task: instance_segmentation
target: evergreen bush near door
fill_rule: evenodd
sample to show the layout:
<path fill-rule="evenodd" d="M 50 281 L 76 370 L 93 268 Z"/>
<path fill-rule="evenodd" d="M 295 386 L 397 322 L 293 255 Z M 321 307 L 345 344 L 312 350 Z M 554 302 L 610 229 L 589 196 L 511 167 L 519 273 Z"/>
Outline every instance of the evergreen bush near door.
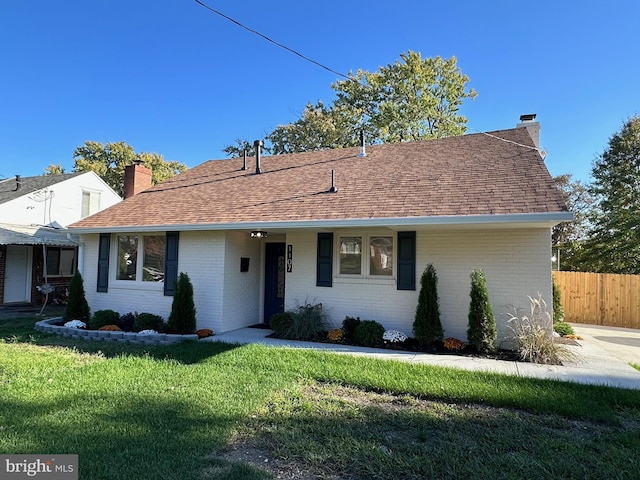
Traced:
<path fill-rule="evenodd" d="M 195 332 L 196 326 L 196 310 L 193 297 L 193 287 L 187 274 L 181 271 L 177 282 L 171 312 L 168 321 L 168 327 L 170 331 L 180 334 L 190 334 Z"/>
<path fill-rule="evenodd" d="M 481 353 L 490 353 L 496 350 L 497 333 L 496 326 L 489 299 L 484 272 L 481 270 L 474 270 L 471 275 L 471 290 L 470 295 L 471 299 L 468 318 L 468 330 L 467 334 L 469 344 L 474 347 Z"/>

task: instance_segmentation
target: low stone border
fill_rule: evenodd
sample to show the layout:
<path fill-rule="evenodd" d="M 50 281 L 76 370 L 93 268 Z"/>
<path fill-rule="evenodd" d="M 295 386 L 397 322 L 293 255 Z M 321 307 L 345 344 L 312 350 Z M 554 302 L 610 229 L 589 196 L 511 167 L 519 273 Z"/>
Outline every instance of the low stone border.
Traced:
<path fill-rule="evenodd" d="M 97 341 L 114 341 L 135 344 L 164 345 L 174 344 L 189 340 L 198 340 L 198 334 L 185 334 L 187 335 L 157 333 L 158 334 L 141 334 L 134 332 L 112 331 L 89 330 L 53 325 L 53 324 L 61 321 L 63 317 L 58 317 L 40 321 L 35 324 L 35 329 L 42 332 L 58 334 L 67 337 Z"/>

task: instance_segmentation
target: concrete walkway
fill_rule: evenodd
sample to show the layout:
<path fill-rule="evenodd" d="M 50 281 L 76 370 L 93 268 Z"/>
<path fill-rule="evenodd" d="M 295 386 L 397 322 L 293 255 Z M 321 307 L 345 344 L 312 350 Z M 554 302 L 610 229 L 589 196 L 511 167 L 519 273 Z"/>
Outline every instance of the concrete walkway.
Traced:
<path fill-rule="evenodd" d="M 343 354 L 360 355 L 382 359 L 404 361 L 411 363 L 450 367 L 474 371 L 484 371 L 526 377 L 574 382 L 588 384 L 605 385 L 623 388 L 640 389 L 640 372 L 629 365 L 629 361 L 640 364 L 640 359 L 634 360 L 640 353 L 640 331 L 627 329 L 613 329 L 583 325 L 573 325 L 577 334 L 583 337 L 578 346 L 568 346 L 576 355 L 578 359 L 575 363 L 559 366 L 451 355 L 441 355 L 368 348 L 345 345 L 295 341 L 266 338 L 272 331 L 258 328 L 244 328 L 210 337 L 206 340 L 241 344 L 256 343 L 272 346 L 282 346 L 294 348 L 307 348 L 330 351 Z M 620 344 L 624 347 L 625 355 L 617 355 L 621 351 Z"/>

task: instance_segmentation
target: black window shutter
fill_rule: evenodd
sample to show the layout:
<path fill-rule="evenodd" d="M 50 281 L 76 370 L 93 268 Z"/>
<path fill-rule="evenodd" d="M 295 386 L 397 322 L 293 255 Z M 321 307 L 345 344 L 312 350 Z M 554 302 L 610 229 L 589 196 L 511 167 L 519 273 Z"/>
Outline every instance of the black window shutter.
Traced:
<path fill-rule="evenodd" d="M 110 246 L 110 241 L 111 235 L 107 233 L 101 233 L 99 240 L 98 265 L 97 292 L 107 292 L 108 290 L 109 264 Z"/>
<path fill-rule="evenodd" d="M 175 287 L 177 282 L 178 272 L 178 261 L 179 239 L 179 232 L 166 232 L 165 259 L 164 293 L 165 296 L 173 296 L 175 292 Z"/>
<path fill-rule="evenodd" d="M 416 231 L 408 231 L 406 232 L 398 232 L 398 246 L 397 250 L 398 254 L 397 271 L 397 290 L 416 290 Z"/>
<path fill-rule="evenodd" d="M 317 244 L 317 286 L 332 287 L 332 276 L 333 254 L 333 233 L 318 233 Z"/>

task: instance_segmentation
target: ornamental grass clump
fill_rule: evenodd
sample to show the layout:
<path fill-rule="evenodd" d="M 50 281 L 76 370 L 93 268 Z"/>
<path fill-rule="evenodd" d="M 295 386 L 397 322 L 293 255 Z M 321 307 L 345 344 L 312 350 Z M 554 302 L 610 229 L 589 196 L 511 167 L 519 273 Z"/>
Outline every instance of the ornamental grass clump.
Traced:
<path fill-rule="evenodd" d="M 554 341 L 551 316 L 547 310 L 546 302 L 542 298 L 540 293 L 537 298 L 528 297 L 530 301 L 530 309 L 528 314 L 523 314 L 514 308 L 514 313 L 507 313 L 508 318 L 507 323 L 513 334 L 514 341 L 521 360 L 534 363 L 559 365 L 564 361 L 577 361 L 577 356 L 564 345 Z"/>
<path fill-rule="evenodd" d="M 307 303 L 303 305 L 297 304 L 296 309 L 291 312 L 292 319 L 292 323 L 285 334 L 284 338 L 295 340 L 311 341 L 322 339 L 327 330 L 328 322 L 328 316 L 321 303 L 315 304 L 311 303 Z"/>

